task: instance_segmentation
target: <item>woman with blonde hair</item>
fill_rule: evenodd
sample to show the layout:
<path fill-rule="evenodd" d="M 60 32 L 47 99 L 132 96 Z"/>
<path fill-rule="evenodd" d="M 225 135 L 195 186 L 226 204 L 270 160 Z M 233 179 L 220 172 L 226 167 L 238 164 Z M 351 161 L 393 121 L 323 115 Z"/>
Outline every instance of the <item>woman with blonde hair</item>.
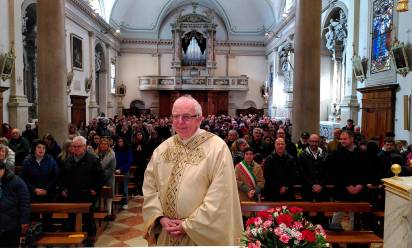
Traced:
<path fill-rule="evenodd" d="M 233 143 L 231 149 L 233 161 L 234 165 L 235 165 L 242 161 L 244 157 L 244 153 L 243 151 L 249 146 L 246 140 L 242 138 L 241 138 L 239 139 L 238 139 L 234 142 Z"/>
<path fill-rule="evenodd" d="M 115 176 L 116 162 L 115 153 L 110 146 L 110 140 L 106 137 L 102 137 L 96 150 L 96 154 L 99 158 L 100 164 L 104 172 L 104 181 L 103 185 L 113 188 L 111 192 L 105 196 L 106 198 L 106 202 L 109 215 L 112 216 L 112 201 L 114 193 L 115 183 Z"/>
<path fill-rule="evenodd" d="M 73 149 L 74 149 L 72 145 L 73 141 L 72 139 L 66 139 L 62 145 L 62 150 L 60 154 L 58 156 L 56 160 L 58 166 L 61 171 L 63 164 L 64 166 L 64 160 L 65 162 L 66 158 L 73 154 Z"/>

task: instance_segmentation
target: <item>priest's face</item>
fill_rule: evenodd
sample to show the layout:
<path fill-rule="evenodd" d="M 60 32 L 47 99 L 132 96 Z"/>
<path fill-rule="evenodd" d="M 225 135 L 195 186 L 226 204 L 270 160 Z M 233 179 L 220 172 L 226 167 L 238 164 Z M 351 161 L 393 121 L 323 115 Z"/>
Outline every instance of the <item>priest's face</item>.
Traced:
<path fill-rule="evenodd" d="M 200 126 L 201 120 L 201 116 L 196 114 L 194 102 L 188 99 L 180 99 L 175 102 L 173 107 L 172 114 L 173 127 L 178 135 L 184 140 L 185 140 L 191 137 L 195 134 L 197 130 Z"/>

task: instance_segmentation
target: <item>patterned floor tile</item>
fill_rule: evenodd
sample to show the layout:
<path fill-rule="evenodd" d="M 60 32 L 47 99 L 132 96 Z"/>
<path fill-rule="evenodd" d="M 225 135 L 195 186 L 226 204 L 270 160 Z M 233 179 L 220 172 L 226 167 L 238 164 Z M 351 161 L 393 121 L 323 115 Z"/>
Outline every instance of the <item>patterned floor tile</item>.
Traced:
<path fill-rule="evenodd" d="M 130 229 L 126 229 L 110 233 L 109 235 L 116 239 L 122 241 L 126 241 L 135 238 L 140 237 L 144 234 L 143 231 L 138 230 L 133 228 L 128 228 Z"/>
<path fill-rule="evenodd" d="M 118 223 L 124 224 L 130 226 L 134 226 L 140 224 L 141 224 L 145 221 L 143 221 L 143 217 L 141 216 L 132 216 L 134 217 L 130 217 L 119 220 Z"/>
<path fill-rule="evenodd" d="M 105 247 L 110 246 L 116 243 L 119 243 L 119 240 L 113 238 L 112 236 L 103 234 L 101 235 L 100 235 L 98 239 L 95 243 L 95 246 L 98 247 Z"/>
<path fill-rule="evenodd" d="M 144 246 L 148 246 L 148 244 L 146 240 L 142 237 L 137 237 L 139 238 L 134 238 L 123 242 L 127 244 L 128 244 L 128 245 L 136 247 L 136 246 L 140 247 Z"/>
<path fill-rule="evenodd" d="M 147 246 L 147 243 L 143 236 L 144 225 L 141 210 L 142 212 L 142 205 L 143 199 L 139 198 L 132 198 L 128 204 L 129 208 L 126 210 L 122 210 L 118 212 L 116 216 L 116 220 L 109 223 L 103 234 L 99 236 L 97 242 L 96 240 L 95 246 L 106 247 L 127 247 L 129 246 L 134 247 L 138 247 Z"/>

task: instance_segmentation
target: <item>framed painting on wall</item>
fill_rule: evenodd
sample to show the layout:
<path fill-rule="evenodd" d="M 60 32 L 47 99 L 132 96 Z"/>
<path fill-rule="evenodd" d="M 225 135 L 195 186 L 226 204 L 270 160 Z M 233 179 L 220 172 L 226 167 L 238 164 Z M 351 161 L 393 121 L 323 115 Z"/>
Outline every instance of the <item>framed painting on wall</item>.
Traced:
<path fill-rule="evenodd" d="M 71 41 L 71 56 L 72 66 L 73 70 L 78 70 L 83 71 L 84 67 L 83 66 L 83 53 L 82 42 L 82 38 L 72 33 L 71 33 L 70 37 Z"/>
<path fill-rule="evenodd" d="M 0 78 L 4 81 L 10 78 L 13 71 L 15 59 L 15 57 L 11 51 L 0 58 Z"/>
<path fill-rule="evenodd" d="M 391 57 L 392 55 L 393 62 L 396 68 L 397 73 L 402 74 L 400 75 L 406 76 L 409 71 L 410 67 L 409 69 L 408 57 L 406 52 L 406 48 L 403 42 L 401 42 L 395 41 L 391 49 Z"/>

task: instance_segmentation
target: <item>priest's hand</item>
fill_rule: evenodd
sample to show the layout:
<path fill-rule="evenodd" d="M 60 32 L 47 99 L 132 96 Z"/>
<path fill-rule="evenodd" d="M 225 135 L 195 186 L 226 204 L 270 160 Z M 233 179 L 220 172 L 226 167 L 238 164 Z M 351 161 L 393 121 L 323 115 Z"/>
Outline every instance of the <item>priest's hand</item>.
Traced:
<path fill-rule="evenodd" d="M 159 221 L 162 226 L 167 233 L 173 237 L 179 239 L 185 236 L 186 233 L 185 232 L 182 226 L 183 221 L 182 220 L 172 219 L 166 217 L 162 217 Z"/>
<path fill-rule="evenodd" d="M 312 192 L 317 193 L 321 192 L 323 188 L 322 186 L 318 184 L 314 184 L 312 187 Z"/>
<path fill-rule="evenodd" d="M 255 194 L 255 190 L 250 190 L 248 193 L 248 197 L 251 198 L 253 198 Z"/>
<path fill-rule="evenodd" d="M 284 186 L 281 186 L 280 190 L 279 191 L 280 194 L 285 194 L 286 193 L 288 188 Z"/>
<path fill-rule="evenodd" d="M 173 230 L 175 231 L 171 230 L 170 235 L 174 237 L 175 238 L 179 239 L 183 238 L 186 234 L 185 230 L 184 230 L 182 225 L 183 223 L 183 221 L 181 220 L 175 219 L 170 220 L 177 226 L 171 229 L 175 229 Z"/>

